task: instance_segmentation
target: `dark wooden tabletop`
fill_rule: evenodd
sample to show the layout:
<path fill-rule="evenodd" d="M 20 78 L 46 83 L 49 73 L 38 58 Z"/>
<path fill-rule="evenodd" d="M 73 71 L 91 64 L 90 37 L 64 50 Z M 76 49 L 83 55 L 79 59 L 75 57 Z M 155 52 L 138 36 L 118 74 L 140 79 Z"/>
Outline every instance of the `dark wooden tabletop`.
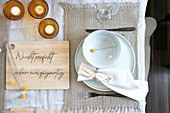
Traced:
<path fill-rule="evenodd" d="M 148 78 L 150 91 L 147 97 L 146 113 L 170 113 L 170 68 L 169 68 L 166 66 L 170 64 L 170 20 L 169 22 L 165 22 L 159 23 L 158 24 L 157 28 L 152 37 L 151 40 L 150 45 L 151 43 L 151 60 L 150 64 L 151 64 Z M 148 4 L 147 9 L 146 16 L 150 16 L 153 17 L 158 21 L 159 21 L 165 17 L 169 12 L 170 14 L 170 0 L 148 0 Z"/>

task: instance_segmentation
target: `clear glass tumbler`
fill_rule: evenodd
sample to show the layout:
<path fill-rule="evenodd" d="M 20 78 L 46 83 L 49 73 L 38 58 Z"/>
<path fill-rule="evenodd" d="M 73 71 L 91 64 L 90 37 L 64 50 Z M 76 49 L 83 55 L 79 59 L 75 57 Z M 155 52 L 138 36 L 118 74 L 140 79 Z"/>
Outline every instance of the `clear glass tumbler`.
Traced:
<path fill-rule="evenodd" d="M 106 22 L 111 19 L 112 19 L 113 15 L 114 15 L 119 11 L 120 7 L 120 3 L 116 2 L 112 3 L 114 2 L 111 2 L 111 0 L 101 0 L 99 4 L 98 2 L 98 9 L 97 18 L 100 22 L 104 23 L 102 22 Z"/>

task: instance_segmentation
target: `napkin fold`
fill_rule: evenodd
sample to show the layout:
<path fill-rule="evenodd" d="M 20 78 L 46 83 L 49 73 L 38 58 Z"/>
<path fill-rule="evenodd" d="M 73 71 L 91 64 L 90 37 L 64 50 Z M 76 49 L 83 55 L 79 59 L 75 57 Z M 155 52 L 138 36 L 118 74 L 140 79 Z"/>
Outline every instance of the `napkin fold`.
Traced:
<path fill-rule="evenodd" d="M 139 101 L 144 100 L 147 94 L 149 89 L 148 88 L 148 83 L 147 81 L 139 80 L 135 80 L 133 77 L 131 72 L 129 68 L 112 68 L 100 69 L 96 69 L 96 68 L 83 63 L 82 63 L 79 68 L 77 81 L 92 80 L 96 80 L 100 82 L 107 87 L 112 90 L 116 92 L 126 96 L 132 99 Z"/>

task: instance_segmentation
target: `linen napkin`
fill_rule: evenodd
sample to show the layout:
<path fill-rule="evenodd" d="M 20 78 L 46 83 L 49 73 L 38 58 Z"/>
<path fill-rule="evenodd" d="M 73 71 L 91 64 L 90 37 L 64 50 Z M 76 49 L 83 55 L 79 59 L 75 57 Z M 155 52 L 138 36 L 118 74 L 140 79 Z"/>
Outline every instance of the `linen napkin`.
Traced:
<path fill-rule="evenodd" d="M 112 90 L 116 92 L 121 94 L 138 101 L 144 100 L 148 92 L 148 83 L 147 81 L 139 80 L 135 80 L 133 77 L 131 72 L 129 68 L 112 68 L 100 69 L 96 69 L 96 68 L 83 63 L 80 66 L 78 73 L 78 77 L 77 81 L 92 80 L 96 80 L 100 82 L 107 87 Z"/>

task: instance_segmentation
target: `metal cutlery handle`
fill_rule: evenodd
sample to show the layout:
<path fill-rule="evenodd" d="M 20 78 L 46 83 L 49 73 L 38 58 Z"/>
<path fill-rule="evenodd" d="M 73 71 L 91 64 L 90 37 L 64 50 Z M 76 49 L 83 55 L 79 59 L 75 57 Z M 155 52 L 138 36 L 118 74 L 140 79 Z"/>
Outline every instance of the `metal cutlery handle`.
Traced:
<path fill-rule="evenodd" d="M 100 96 L 105 96 L 118 97 L 126 97 L 126 96 L 119 94 L 102 94 L 91 92 L 87 92 L 83 94 L 84 98 L 90 98 Z"/>
<path fill-rule="evenodd" d="M 134 27 L 123 27 L 125 28 L 121 28 L 109 29 L 104 29 L 102 30 L 114 31 L 135 31 L 137 29 Z M 90 32 L 90 33 L 97 30 L 101 30 L 102 29 L 86 29 L 86 32 Z"/>
<path fill-rule="evenodd" d="M 119 97 L 126 97 L 126 96 L 118 94 L 98 94 L 95 96 L 106 96 Z"/>

